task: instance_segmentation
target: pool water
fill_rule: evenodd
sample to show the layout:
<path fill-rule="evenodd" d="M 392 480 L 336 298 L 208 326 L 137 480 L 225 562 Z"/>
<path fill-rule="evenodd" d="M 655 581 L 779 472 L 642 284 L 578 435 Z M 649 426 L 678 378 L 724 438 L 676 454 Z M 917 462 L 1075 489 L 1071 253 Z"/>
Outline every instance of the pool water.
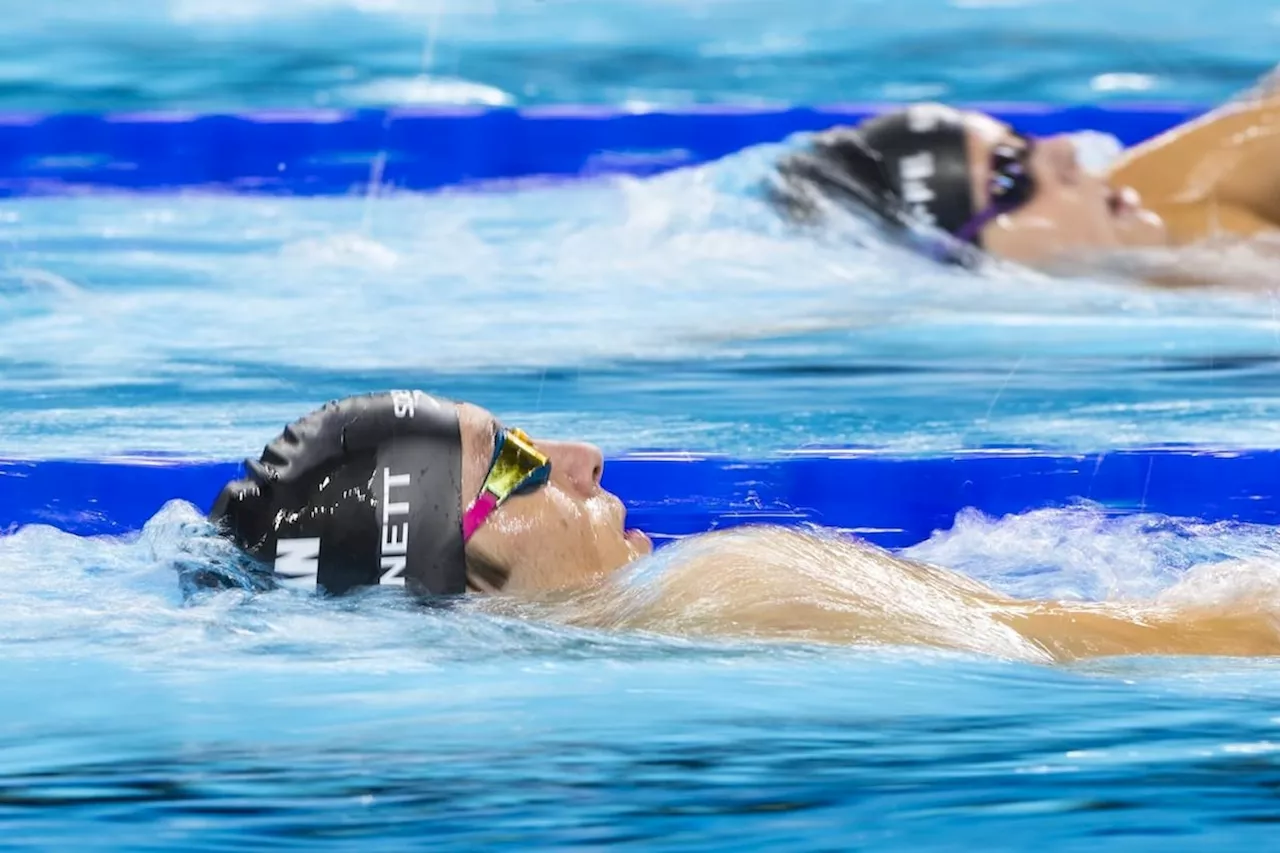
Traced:
<path fill-rule="evenodd" d="M 1273 661 L 1125 660 L 1052 668 L 976 655 L 691 641 L 677 637 L 603 634 L 465 611 L 423 613 L 391 594 L 327 602 L 292 593 L 183 597 L 179 569 L 199 559 L 208 532 L 190 505 L 172 504 L 138 538 L 88 539 L 32 526 L 0 539 L 0 820 L 6 844 L 38 848 L 133 849 L 496 847 L 637 845 L 913 849 L 1147 849 L 1256 849 L 1271 837 L 1280 724 L 1280 679 Z M 803 445 L 853 443 L 925 453 L 996 442 L 1090 449 L 1184 440 L 1229 447 L 1275 445 L 1280 328 L 1270 293 L 1158 293 L 1105 279 L 1056 281 L 1009 271 L 977 275 L 937 269 L 857 233 L 822 241 L 781 230 L 750 192 L 772 151 L 761 149 L 713 166 L 660 177 L 506 193 L 315 200 L 156 197 L 11 200 L 0 209 L 5 310 L 0 338 L 0 445 L 8 456 L 96 456 L 148 449 L 219 458 L 254 455 L 281 426 L 324 399 L 374 388 L 418 386 L 476 400 L 538 433 L 593 438 L 612 451 L 648 445 L 762 455 Z M 996 519 L 967 516 L 908 554 L 965 572 L 1016 595 L 1100 600 L 1151 597 L 1200 565 L 1253 557 L 1253 584 L 1280 583 L 1280 541 L 1273 529 L 1109 517 L 1088 507 Z"/>
<path fill-rule="evenodd" d="M 456 848 L 603 845 L 760 849 L 1089 849 L 1256 850 L 1271 838 L 1280 745 L 1280 675 L 1273 661 L 1146 659 L 1054 667 L 935 652 L 705 642 L 594 633 L 458 611 L 422 612 L 385 593 L 329 602 L 286 591 L 249 597 L 231 591 L 182 602 L 174 567 L 199 552 L 205 527 L 190 507 L 174 503 L 137 540 L 83 539 L 36 526 L 0 540 L 0 680 L 0 821 L 7 847 L 149 850 Z M 1272 529 L 1171 523 L 1159 518 L 1112 519 L 1083 506 L 995 520 L 971 516 L 910 553 L 968 568 L 1011 593 L 1118 599 L 1146 595 L 1215 555 L 1272 559 L 1266 580 L 1274 586 L 1278 536 Z M 1073 547 L 1033 548 L 1060 540 L 1071 533 Z"/>
<path fill-rule="evenodd" d="M 476 608 L 424 612 L 385 590 L 332 602 L 290 592 L 183 595 L 182 572 L 208 558 L 209 529 L 190 505 L 171 503 L 137 536 L 91 539 L 33 526 L 0 537 L 0 848 L 150 850 L 605 847 L 933 850 L 1261 850 L 1273 839 L 1280 766 L 1280 673 L 1272 660 L 1141 659 L 1046 667 L 988 656 L 606 634 L 492 615 Z M 851 444 L 925 454 L 1001 444 L 1087 451 L 1180 442 L 1219 447 L 1280 447 L 1280 322 L 1265 248 L 1206 259 L 1250 288 L 1160 293 L 1108 275 L 1051 279 L 1012 269 L 973 274 L 933 267 L 851 226 L 826 239 L 789 233 L 761 204 L 754 189 L 781 148 L 767 145 L 715 164 L 662 176 L 506 191 L 295 200 L 172 195 L 10 199 L 0 204 L 0 457 L 80 457 L 159 451 L 204 458 L 254 456 L 282 425 L 330 398 L 377 388 L 416 387 L 477 401 L 537 434 L 590 439 L 612 452 L 645 447 L 766 455 L 792 448 Z M 1020 0 L 480 2 L 396 0 L 133 0 L 128 10 L 85 2 L 19 5 L 0 18 L 0 110 L 199 109 L 438 102 L 667 104 L 928 97 L 1063 100 L 1226 98 L 1275 62 L 1274 3 Z M 1150 516 L 1118 518 L 1085 505 L 989 519 L 968 511 L 906 555 L 960 570 L 1015 596 L 1117 601 L 1151 598 L 1206 565 L 1243 558 L 1236 588 L 1272 597 L 1280 583 L 1280 537 L 1274 529 Z"/>
<path fill-rule="evenodd" d="M 646 180 L 621 180 L 511 192 L 299 200 L 169 196 L 18 199 L 1 204 L 0 443 L 6 455 L 35 457 L 99 455 L 158 450 L 224 458 L 253 454 L 285 423 L 328 399 L 373 388 L 415 387 L 479 402 L 537 433 L 585 437 L 612 451 L 642 447 L 750 454 L 838 443 L 938 453 L 984 445 L 1029 445 L 1087 451 L 1175 442 L 1260 447 L 1280 444 L 1279 319 L 1271 291 L 1160 293 L 1119 279 L 1050 279 L 1014 269 L 979 275 L 944 269 L 883 244 L 865 230 L 826 240 L 784 229 L 754 192 L 779 147 L 763 146 L 722 162 Z"/>
<path fill-rule="evenodd" d="M 641 108 L 711 102 L 800 103 L 923 99 L 1078 102 L 1147 99 L 1217 102 L 1233 94 L 1275 64 L 1280 18 L 1269 0 L 926 0 L 444 0 L 136 0 L 110 5 L 80 0 L 10 4 L 0 23 L 0 109 L 58 111 L 388 105 L 455 103 L 481 104 L 608 103 Z"/>

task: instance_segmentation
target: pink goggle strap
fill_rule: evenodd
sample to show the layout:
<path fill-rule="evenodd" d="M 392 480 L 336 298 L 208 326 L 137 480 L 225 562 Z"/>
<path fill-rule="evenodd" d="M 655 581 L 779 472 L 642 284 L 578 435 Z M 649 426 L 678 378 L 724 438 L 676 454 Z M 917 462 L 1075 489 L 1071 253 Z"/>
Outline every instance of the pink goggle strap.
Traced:
<path fill-rule="evenodd" d="M 465 512 L 463 520 L 463 531 L 464 543 L 468 541 L 474 533 L 498 507 L 499 499 L 494 493 L 486 490 L 472 502 Z"/>

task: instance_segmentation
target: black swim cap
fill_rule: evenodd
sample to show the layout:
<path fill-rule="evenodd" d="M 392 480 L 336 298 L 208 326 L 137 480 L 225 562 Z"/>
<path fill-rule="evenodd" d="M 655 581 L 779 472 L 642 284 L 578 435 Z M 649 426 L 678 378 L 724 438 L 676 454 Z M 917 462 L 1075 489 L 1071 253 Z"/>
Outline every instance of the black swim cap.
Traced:
<path fill-rule="evenodd" d="M 336 400 L 289 426 L 265 448 L 260 460 L 246 460 L 247 477 L 226 484 L 209 515 L 241 549 L 273 568 L 275 578 L 288 586 L 314 587 L 336 595 L 361 586 L 402 585 L 435 595 L 454 595 L 466 591 L 466 572 L 461 519 L 462 447 L 456 404 L 415 391 L 395 391 Z"/>
<path fill-rule="evenodd" d="M 838 128 L 815 135 L 811 148 L 786 158 L 778 167 L 785 182 L 801 181 L 829 198 L 859 203 L 893 224 L 905 226 L 915 222 L 933 226 L 954 235 L 974 216 L 971 177 L 963 115 L 959 110 L 939 104 L 919 104 L 870 119 L 853 128 Z M 802 189 L 793 185 L 779 195 L 790 213 L 803 212 Z"/>

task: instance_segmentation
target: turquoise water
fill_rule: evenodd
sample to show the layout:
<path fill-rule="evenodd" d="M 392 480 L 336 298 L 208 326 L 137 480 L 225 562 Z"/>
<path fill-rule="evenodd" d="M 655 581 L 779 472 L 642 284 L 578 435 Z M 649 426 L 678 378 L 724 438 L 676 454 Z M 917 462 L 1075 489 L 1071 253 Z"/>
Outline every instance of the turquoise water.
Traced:
<path fill-rule="evenodd" d="M 34 526 L 0 540 L 0 680 L 0 822 L 7 848 L 109 850 L 508 848 L 624 845 L 648 848 L 1022 850 L 1260 849 L 1273 836 L 1280 739 L 1280 675 L 1272 661 L 1122 660 L 1059 668 L 923 651 L 710 643 L 570 630 L 463 611 L 423 612 L 390 595 L 324 602 L 288 591 L 250 597 L 228 592 L 182 604 L 173 566 L 202 548 L 203 525 L 189 508 L 175 504 L 160 514 L 137 541 L 85 540 Z M 1113 599 L 1149 594 L 1213 553 L 1275 559 L 1280 543 L 1272 529 L 1178 525 L 1153 517 L 1118 522 L 1081 508 L 998 520 L 968 518 L 912 553 L 968 568 L 1010 592 Z M 1066 530 L 1077 535 L 1072 548 L 1035 548 Z"/>
<path fill-rule="evenodd" d="M 256 452 L 283 424 L 331 397 L 386 387 L 416 387 L 474 400 L 539 433 L 587 437 L 611 451 L 641 447 L 759 454 L 805 446 L 847 444 L 934 452 L 985 445 L 1032 445 L 1085 451 L 1175 442 L 1228 446 L 1278 446 L 1280 322 L 1273 293 L 1159 293 L 1116 278 L 1054 280 L 1015 270 L 979 276 L 945 270 L 854 233 L 864 243 L 813 240 L 787 232 L 750 192 L 775 150 L 765 147 L 722 163 L 656 178 L 494 194 L 291 200 L 159 196 L 13 200 L 1 205 L 0 442 L 6 456 L 78 456 L 161 450 L 232 459 Z"/>
<path fill-rule="evenodd" d="M 165 850 L 661 846 L 665 849 L 923 849 L 1258 850 L 1272 837 L 1280 737 L 1280 681 L 1273 661 L 1129 660 L 1059 668 L 910 649 L 835 649 L 599 634 L 465 611 L 425 613 L 390 595 L 324 602 L 291 593 L 182 599 L 179 568 L 199 559 L 208 534 L 191 507 L 172 505 L 139 538 L 86 539 L 32 526 L 0 539 L 0 827 L 8 847 Z M 933 452 L 993 442 L 1101 449 L 1174 440 L 1226 446 L 1275 446 L 1280 328 L 1271 294 L 1158 294 L 1108 280 L 1051 281 L 1023 273 L 962 276 L 872 243 L 817 242 L 781 232 L 745 191 L 766 151 L 659 179 L 489 195 L 291 201 L 168 197 L 13 200 L 0 207 L 4 310 L 0 328 L 0 446 L 8 456 L 95 456 L 141 449 L 226 458 L 255 454 L 280 426 L 329 396 L 413 384 L 476 400 L 538 433 L 593 438 L 611 450 L 648 446 L 762 454 L 808 444 L 852 443 Z M 1280 541 L 1273 529 L 1108 519 L 1084 509 L 969 519 L 910 552 L 1020 595 L 1099 599 L 1148 598 L 1200 566 L 1229 557 L 1255 558 L 1253 589 L 1280 583 Z"/>
<path fill-rule="evenodd" d="M 1280 679 L 1273 661 L 1144 659 L 1055 667 L 910 649 L 841 649 L 602 634 L 460 610 L 426 613 L 389 594 L 325 602 L 290 592 L 182 597 L 181 572 L 212 545 L 192 507 L 171 504 L 138 537 L 87 539 L 32 526 L 0 538 L 0 848 L 151 850 L 605 847 L 932 850 L 1261 850 L 1274 836 L 1280 741 Z M 801 446 L 855 444 L 940 454 L 987 443 L 1097 450 L 1172 442 L 1232 447 L 1280 447 L 1280 322 L 1265 254 L 1233 253 L 1204 261 L 1255 285 L 1251 291 L 1159 293 L 1103 276 L 1055 281 L 1012 269 L 977 276 L 939 269 L 855 231 L 824 241 L 786 233 L 751 194 L 776 149 L 762 148 L 714 165 L 664 176 L 506 193 L 297 200 L 168 195 L 5 200 L 0 206 L 0 457 L 94 456 L 158 450 L 219 459 L 254 454 L 286 422 L 332 396 L 409 385 L 476 400 L 536 433 L 593 439 L 610 451 L 659 446 L 760 455 Z M 1277 8 L 1267 3 L 1038 2 L 411 2 L 407 0 L 138 0 L 128 10 L 85 3 L 21 4 L 0 17 L 0 109 L 200 109 L 435 101 L 669 103 L 711 100 L 824 101 L 896 97 L 1220 100 L 1275 63 Z M 1239 582 L 1261 595 L 1280 587 L 1280 539 L 1274 529 L 1149 517 L 1116 519 L 1084 506 L 989 520 L 970 513 L 907 554 L 970 574 L 1016 596 L 1106 600 L 1147 598 L 1223 558 L 1251 560 Z"/>
<path fill-rule="evenodd" d="M 920 98 L 1079 101 L 1126 99 L 1220 101 L 1275 64 L 1280 32 L 1275 4 L 1266 0 L 1186 0 L 1175 5 L 1155 0 L 551 0 L 133 0 L 116 5 L 64 0 L 56 3 L 9 3 L 0 21 L 0 109 L 63 111 L 174 108 L 208 110 L 251 107 L 339 106 L 438 103 L 520 104 L 573 102 L 679 105 L 702 102 L 820 102 Z"/>

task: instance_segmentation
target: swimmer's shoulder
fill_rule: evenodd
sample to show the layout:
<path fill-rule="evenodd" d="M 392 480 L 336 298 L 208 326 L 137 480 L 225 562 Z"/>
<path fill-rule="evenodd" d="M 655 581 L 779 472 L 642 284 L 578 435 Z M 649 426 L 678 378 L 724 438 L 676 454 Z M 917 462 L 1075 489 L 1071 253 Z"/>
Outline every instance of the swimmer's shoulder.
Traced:
<path fill-rule="evenodd" d="M 1129 185 L 1142 194 L 1144 204 L 1162 216 L 1176 244 L 1187 244 L 1216 234 L 1257 235 L 1280 227 L 1280 137 L 1280 95 L 1272 88 L 1255 97 L 1234 101 L 1126 150 L 1109 169 L 1108 180 L 1114 186 Z"/>

